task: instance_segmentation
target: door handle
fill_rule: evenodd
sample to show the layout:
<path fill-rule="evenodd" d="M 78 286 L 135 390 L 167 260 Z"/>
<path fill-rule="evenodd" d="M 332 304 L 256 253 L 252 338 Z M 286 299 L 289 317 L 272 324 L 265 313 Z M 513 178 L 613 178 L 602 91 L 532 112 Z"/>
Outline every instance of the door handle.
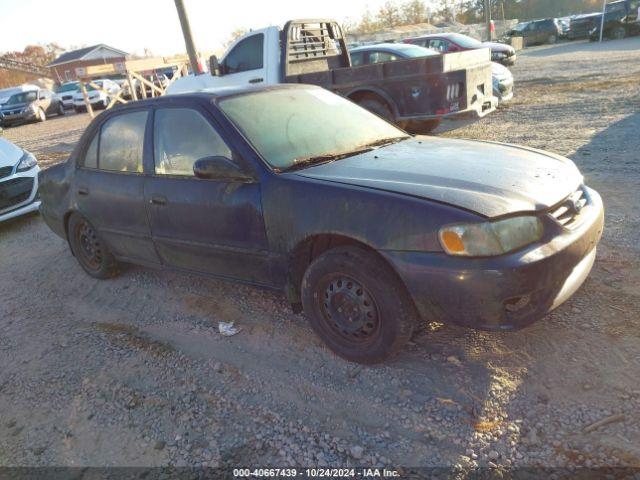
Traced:
<path fill-rule="evenodd" d="M 162 196 L 154 196 L 150 198 L 150 203 L 154 205 L 164 205 L 168 202 L 167 201 L 166 197 Z"/>
<path fill-rule="evenodd" d="M 264 79 L 260 77 L 258 78 L 254 78 L 249 80 L 249 83 L 253 84 L 258 83 L 260 83 L 264 81 Z"/>
<path fill-rule="evenodd" d="M 77 193 L 80 195 L 88 195 L 89 193 L 89 192 L 88 188 L 84 187 L 79 187 Z"/>

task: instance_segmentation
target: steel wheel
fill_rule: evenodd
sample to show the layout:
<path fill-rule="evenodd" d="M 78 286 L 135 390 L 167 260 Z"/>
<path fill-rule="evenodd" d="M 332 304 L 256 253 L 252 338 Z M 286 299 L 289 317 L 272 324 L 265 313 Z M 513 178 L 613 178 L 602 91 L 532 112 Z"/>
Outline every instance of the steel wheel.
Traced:
<path fill-rule="evenodd" d="M 80 221 L 76 227 L 76 232 L 79 248 L 79 254 L 81 257 L 81 261 L 89 268 L 93 270 L 99 270 L 103 261 L 103 247 L 96 233 L 91 225 L 85 221 Z"/>
<path fill-rule="evenodd" d="M 371 342 L 380 326 L 380 315 L 375 301 L 370 292 L 360 282 L 346 275 L 338 274 L 325 277 L 322 285 L 324 298 L 321 306 L 325 328 L 331 335 L 344 342 L 361 345 Z"/>

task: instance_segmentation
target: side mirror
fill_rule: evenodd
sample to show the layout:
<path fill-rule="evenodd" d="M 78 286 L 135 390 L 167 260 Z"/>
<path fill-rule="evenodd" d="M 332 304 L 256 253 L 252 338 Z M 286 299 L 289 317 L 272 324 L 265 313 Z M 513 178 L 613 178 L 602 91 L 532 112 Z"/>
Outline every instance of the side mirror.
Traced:
<path fill-rule="evenodd" d="M 235 181 L 243 183 L 250 183 L 255 180 L 252 176 L 243 171 L 238 165 L 228 158 L 221 156 L 210 156 L 199 159 L 195 162 L 193 168 L 194 174 L 197 178 L 204 179 L 213 179 Z"/>
<path fill-rule="evenodd" d="M 219 62 L 216 55 L 211 55 L 209 59 L 209 70 L 211 75 L 214 76 L 220 76 L 222 75 L 220 63 Z"/>

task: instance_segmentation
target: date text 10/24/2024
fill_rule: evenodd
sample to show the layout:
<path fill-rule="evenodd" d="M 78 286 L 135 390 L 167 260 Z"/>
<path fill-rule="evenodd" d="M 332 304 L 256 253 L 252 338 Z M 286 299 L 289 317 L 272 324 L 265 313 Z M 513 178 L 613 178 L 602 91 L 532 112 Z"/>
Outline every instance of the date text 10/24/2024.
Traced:
<path fill-rule="evenodd" d="M 302 469 L 290 468 L 240 468 L 232 470 L 234 478 L 366 478 L 396 478 L 400 477 L 400 473 L 396 470 L 383 468 L 306 468 Z"/>

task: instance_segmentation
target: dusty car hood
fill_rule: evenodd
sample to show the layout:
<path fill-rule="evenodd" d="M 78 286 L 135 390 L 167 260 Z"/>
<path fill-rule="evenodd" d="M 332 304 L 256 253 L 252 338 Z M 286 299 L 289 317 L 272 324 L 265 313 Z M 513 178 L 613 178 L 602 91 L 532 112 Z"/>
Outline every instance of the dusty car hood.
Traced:
<path fill-rule="evenodd" d="M 489 48 L 493 51 L 502 52 L 509 52 L 515 49 L 509 45 L 503 43 L 495 42 L 483 42 L 482 45 L 483 48 Z"/>
<path fill-rule="evenodd" d="M 18 163 L 18 162 L 25 152 L 17 146 L 3 138 L 0 138 L 0 168 L 2 167 L 13 166 Z"/>
<path fill-rule="evenodd" d="M 493 217 L 516 212 L 546 209 L 557 204 L 578 188 L 582 181 L 582 176 L 574 164 L 569 160 L 553 154 L 523 147 L 487 142 L 447 139 L 432 137 L 417 137 L 399 143 L 345 159 L 300 170 L 296 174 L 305 177 L 366 187 L 419 197 L 449 204 L 489 217 Z"/>

